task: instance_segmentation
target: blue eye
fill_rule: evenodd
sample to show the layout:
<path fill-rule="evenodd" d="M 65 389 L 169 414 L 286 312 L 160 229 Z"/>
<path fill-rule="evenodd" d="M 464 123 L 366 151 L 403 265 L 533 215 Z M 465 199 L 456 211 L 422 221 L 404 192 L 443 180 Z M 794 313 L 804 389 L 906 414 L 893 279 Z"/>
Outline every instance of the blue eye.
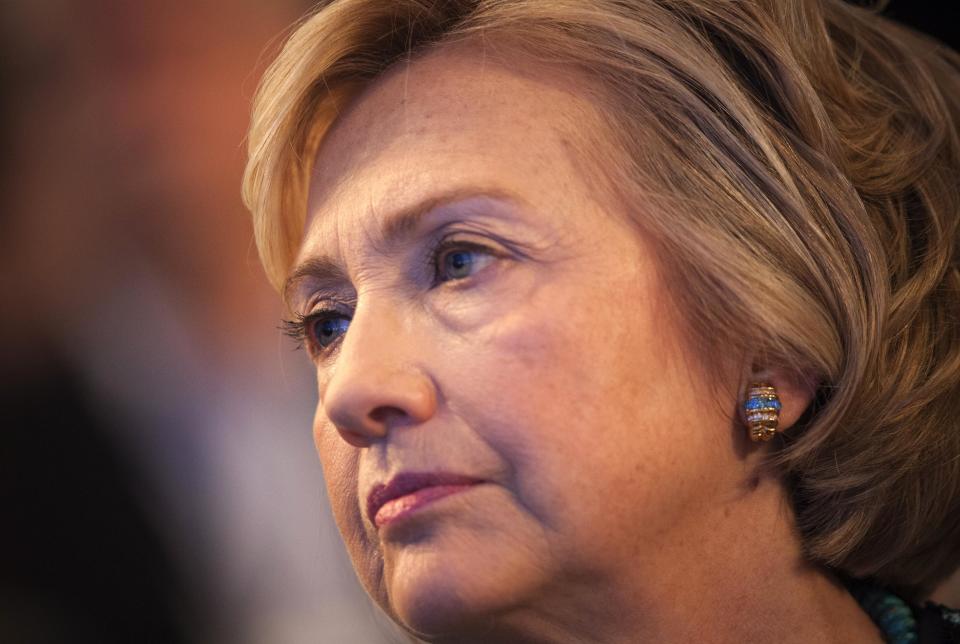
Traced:
<path fill-rule="evenodd" d="M 449 253 L 443 256 L 444 260 L 444 268 L 450 279 L 461 279 L 468 276 L 473 265 L 473 257 L 471 251 L 461 250 Z"/>
<path fill-rule="evenodd" d="M 437 282 L 441 282 L 461 280 L 469 277 L 493 259 L 491 251 L 480 245 L 454 241 L 442 244 L 437 248 L 434 254 L 434 262 Z"/>
<path fill-rule="evenodd" d="M 349 319 L 331 312 L 319 312 L 311 316 L 314 320 L 308 321 L 307 328 L 308 339 L 318 347 L 324 349 L 328 347 L 336 341 L 340 335 L 346 332 L 349 324 Z"/>
<path fill-rule="evenodd" d="M 326 353 L 329 347 L 333 345 L 347 330 L 350 320 L 349 316 L 337 309 L 331 308 L 317 309 L 309 315 L 297 314 L 293 320 L 282 320 L 281 330 L 297 343 L 297 349 L 306 346 L 312 355 L 319 356 Z"/>

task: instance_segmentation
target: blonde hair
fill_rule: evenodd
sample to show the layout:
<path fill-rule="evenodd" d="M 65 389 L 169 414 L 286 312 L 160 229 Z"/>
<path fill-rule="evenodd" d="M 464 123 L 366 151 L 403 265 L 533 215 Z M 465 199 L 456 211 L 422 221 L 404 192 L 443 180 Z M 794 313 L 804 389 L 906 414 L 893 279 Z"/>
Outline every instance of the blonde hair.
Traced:
<path fill-rule="evenodd" d="M 629 212 L 654 239 L 697 347 L 709 358 L 722 348 L 758 352 L 768 365 L 782 365 L 819 382 L 817 400 L 769 458 L 789 487 L 807 557 L 847 575 L 871 579 L 920 598 L 960 564 L 960 269 L 957 260 L 960 211 L 960 55 L 871 11 L 834 0 L 344 0 L 324 4 L 299 25 L 263 79 L 255 101 L 243 195 L 252 214 L 261 258 L 272 283 L 279 289 L 292 264 L 304 227 L 306 185 L 318 144 L 344 104 L 393 64 L 454 40 L 476 38 L 510 47 L 528 58 L 582 72 L 583 82 L 595 86 L 621 159 L 607 161 L 603 169 L 624 204 L 643 203 Z"/>

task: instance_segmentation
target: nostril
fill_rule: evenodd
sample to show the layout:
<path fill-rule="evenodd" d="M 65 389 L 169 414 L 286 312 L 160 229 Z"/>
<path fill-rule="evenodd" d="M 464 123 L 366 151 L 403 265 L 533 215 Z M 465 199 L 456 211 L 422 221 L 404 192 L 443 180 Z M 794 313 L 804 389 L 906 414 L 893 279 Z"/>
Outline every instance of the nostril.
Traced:
<path fill-rule="evenodd" d="M 369 418 L 376 423 L 386 425 L 391 416 L 404 416 L 405 414 L 401 409 L 391 406 L 380 406 L 369 412 Z"/>

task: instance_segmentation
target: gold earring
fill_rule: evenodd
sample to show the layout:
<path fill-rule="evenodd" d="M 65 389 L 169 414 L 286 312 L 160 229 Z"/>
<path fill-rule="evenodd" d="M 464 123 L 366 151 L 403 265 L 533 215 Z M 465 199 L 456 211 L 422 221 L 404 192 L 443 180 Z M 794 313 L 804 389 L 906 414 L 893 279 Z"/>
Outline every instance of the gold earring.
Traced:
<path fill-rule="evenodd" d="M 777 430 L 780 411 L 782 406 L 774 386 L 764 383 L 752 383 L 748 390 L 746 400 L 743 406 L 751 438 L 755 442 L 771 440 Z"/>

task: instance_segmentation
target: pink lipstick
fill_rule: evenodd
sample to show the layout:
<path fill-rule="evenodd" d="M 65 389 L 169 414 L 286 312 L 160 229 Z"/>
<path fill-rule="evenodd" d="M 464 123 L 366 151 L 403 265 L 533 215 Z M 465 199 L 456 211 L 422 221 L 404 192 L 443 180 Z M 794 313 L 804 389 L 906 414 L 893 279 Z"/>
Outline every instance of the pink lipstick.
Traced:
<path fill-rule="evenodd" d="M 373 524 L 379 527 L 403 517 L 436 500 L 465 490 L 484 481 L 472 477 L 440 472 L 434 473 L 402 473 L 397 475 L 386 485 L 380 484 L 375 486 L 368 496 L 367 507 L 368 516 Z"/>

